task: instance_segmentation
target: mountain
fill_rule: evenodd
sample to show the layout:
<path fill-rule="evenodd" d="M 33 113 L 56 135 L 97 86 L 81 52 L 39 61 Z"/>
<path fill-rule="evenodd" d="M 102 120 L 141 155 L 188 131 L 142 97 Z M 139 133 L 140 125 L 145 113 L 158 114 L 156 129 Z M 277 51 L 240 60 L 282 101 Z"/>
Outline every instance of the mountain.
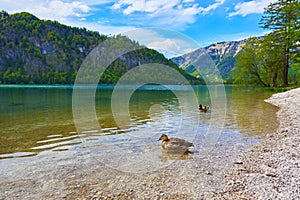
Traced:
<path fill-rule="evenodd" d="M 103 41 L 110 37 L 100 34 L 94 31 L 90 31 L 83 28 L 70 27 L 59 23 L 55 21 L 41 20 L 29 13 L 23 12 L 10 15 L 4 11 L 0 11 L 0 83 L 9 84 L 18 84 L 22 83 L 27 84 L 72 84 L 74 81 L 81 64 L 88 54 Z M 192 83 L 197 84 L 204 83 L 201 80 L 190 75 L 180 68 L 171 60 L 166 58 L 157 51 L 145 47 L 143 48 L 126 54 L 121 56 L 108 67 L 100 82 L 104 84 L 115 84 L 121 76 L 134 67 L 140 64 L 149 63 L 156 63 L 167 64 L 176 70 Z M 131 45 L 139 45 L 138 43 L 123 36 L 114 36 L 116 41 L 115 45 L 121 46 L 125 43 Z"/>
<path fill-rule="evenodd" d="M 230 79 L 230 73 L 234 66 L 235 57 L 242 48 L 245 43 L 247 39 L 239 41 L 234 41 L 222 42 L 210 45 L 204 48 L 200 48 L 184 55 L 172 58 L 172 60 L 187 72 L 195 76 L 199 76 L 199 72 L 195 68 L 200 69 L 202 76 L 206 76 L 212 81 L 216 81 L 217 71 L 219 72 L 222 78 L 226 80 Z"/>

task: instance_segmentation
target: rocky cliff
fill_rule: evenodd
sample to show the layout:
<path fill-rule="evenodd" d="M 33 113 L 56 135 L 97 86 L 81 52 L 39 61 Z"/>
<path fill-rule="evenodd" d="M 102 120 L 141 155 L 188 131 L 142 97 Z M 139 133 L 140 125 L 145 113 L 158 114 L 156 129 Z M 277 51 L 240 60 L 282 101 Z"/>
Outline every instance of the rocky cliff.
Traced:
<path fill-rule="evenodd" d="M 198 73 L 195 68 L 203 70 L 201 72 L 201 76 L 210 76 L 214 73 L 216 73 L 216 67 L 223 79 L 230 79 L 230 73 L 234 66 L 235 57 L 242 48 L 246 41 L 245 39 L 240 41 L 232 41 L 216 43 L 206 47 L 198 49 L 194 51 L 183 55 L 178 57 L 172 58 L 172 60 L 189 73 L 193 74 L 197 77 Z M 202 62 L 197 62 L 198 67 L 193 65 L 193 62 L 198 59 L 199 61 L 199 57 L 203 57 L 205 54 L 205 62 L 201 63 Z M 208 60 L 212 61 L 208 68 L 207 64 Z M 205 65 L 207 66 L 200 66 Z"/>

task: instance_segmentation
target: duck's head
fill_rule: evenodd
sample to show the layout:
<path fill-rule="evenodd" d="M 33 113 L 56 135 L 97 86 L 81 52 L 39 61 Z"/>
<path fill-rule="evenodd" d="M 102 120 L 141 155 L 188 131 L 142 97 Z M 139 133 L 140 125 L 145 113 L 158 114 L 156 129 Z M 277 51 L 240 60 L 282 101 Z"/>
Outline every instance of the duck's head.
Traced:
<path fill-rule="evenodd" d="M 169 140 L 167 135 L 166 134 L 162 134 L 161 136 L 157 141 L 161 140 L 164 141 L 168 141 Z"/>

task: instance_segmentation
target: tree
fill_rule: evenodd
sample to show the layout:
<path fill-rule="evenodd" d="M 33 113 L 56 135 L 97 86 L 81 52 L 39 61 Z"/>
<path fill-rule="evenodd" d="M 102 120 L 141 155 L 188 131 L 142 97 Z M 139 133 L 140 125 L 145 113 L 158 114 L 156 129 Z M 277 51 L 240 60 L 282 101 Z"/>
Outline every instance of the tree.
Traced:
<path fill-rule="evenodd" d="M 260 40 L 260 50 L 262 61 L 262 71 L 264 78 L 268 83 L 274 87 L 276 87 L 280 85 L 282 85 L 282 81 L 278 80 L 280 77 L 282 80 L 282 73 L 280 69 L 284 64 L 284 48 L 282 48 L 282 45 L 275 45 L 274 42 L 275 39 L 273 34 L 269 34 L 264 37 L 264 39 Z"/>
<path fill-rule="evenodd" d="M 236 60 L 235 65 L 233 72 L 233 76 L 235 80 L 236 83 L 249 84 L 253 84 L 265 86 L 270 86 L 262 79 L 261 72 L 262 61 L 259 42 L 259 38 L 249 38 L 246 43 L 241 52 L 236 56 Z"/>
<path fill-rule="evenodd" d="M 282 70 L 283 74 L 282 79 L 284 85 L 288 85 L 288 71 L 290 62 L 291 54 L 295 48 L 299 48 L 299 44 L 300 12 L 300 2 L 297 0 L 278 0 L 278 1 L 269 5 L 265 10 L 263 17 L 261 18 L 260 25 L 264 28 L 273 30 L 273 34 L 276 39 L 273 43 L 275 46 L 279 44 L 283 44 L 284 65 L 282 66 Z"/>
<path fill-rule="evenodd" d="M 259 85 L 267 87 L 271 86 L 276 87 L 282 85 L 282 81 L 277 80 L 282 77 L 282 73 L 280 69 L 284 62 L 283 53 L 283 49 L 278 45 L 273 44 L 274 37 L 271 33 L 263 38 L 252 38 L 248 39 L 245 45 L 240 53 L 236 56 L 236 60 L 235 65 L 233 72 L 233 76 L 236 83 L 251 84 Z"/>

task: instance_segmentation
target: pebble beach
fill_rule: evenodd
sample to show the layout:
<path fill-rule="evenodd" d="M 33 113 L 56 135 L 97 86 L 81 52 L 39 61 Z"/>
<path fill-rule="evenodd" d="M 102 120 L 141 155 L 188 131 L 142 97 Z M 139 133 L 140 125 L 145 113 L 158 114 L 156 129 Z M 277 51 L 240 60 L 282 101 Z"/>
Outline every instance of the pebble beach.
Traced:
<path fill-rule="evenodd" d="M 238 157 L 239 162 L 235 166 L 235 168 L 227 173 L 225 178 L 227 182 L 225 187 L 223 190 L 222 198 L 227 199 L 300 199 L 300 129 L 300 87 L 286 92 L 275 94 L 265 101 L 279 107 L 281 109 L 277 112 L 277 116 L 280 123 L 278 130 L 272 134 L 268 134 L 265 140 L 261 143 Z"/>

